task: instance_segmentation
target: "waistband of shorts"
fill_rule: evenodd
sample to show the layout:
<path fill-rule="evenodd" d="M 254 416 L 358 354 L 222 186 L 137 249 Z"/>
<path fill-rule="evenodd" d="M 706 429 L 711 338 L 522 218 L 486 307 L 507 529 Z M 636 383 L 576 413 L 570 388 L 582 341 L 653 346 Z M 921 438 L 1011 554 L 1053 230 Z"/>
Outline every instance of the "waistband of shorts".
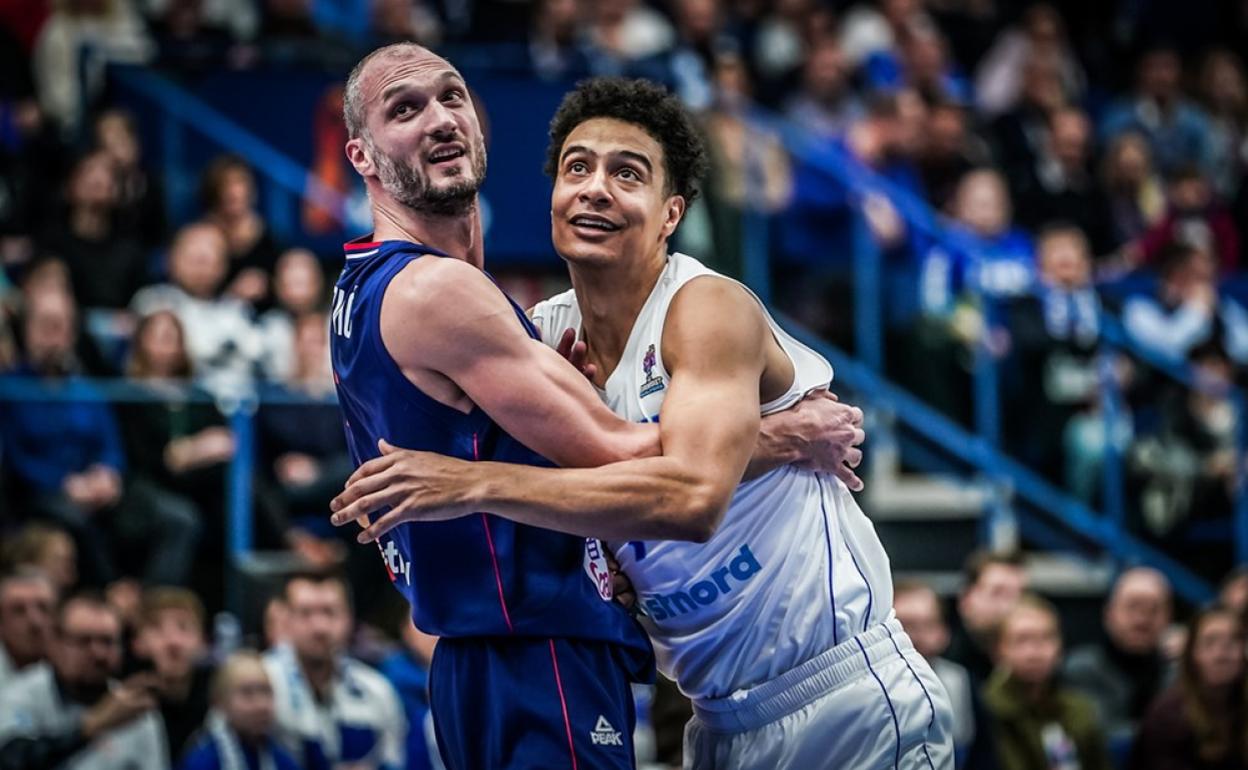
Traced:
<path fill-rule="evenodd" d="M 736 733 L 755 729 L 794 712 L 856 678 L 870 666 L 877 666 L 913 647 L 897 619 L 893 618 L 868 629 L 773 679 L 751 688 L 739 690 L 722 698 L 694 700 L 693 704 L 694 716 L 711 732 Z"/>

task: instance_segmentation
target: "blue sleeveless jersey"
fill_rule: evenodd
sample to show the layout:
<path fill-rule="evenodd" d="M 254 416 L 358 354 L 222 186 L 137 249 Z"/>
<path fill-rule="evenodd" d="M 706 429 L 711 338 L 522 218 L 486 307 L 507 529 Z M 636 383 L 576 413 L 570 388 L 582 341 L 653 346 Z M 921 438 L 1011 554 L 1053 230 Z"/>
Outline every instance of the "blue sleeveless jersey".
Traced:
<path fill-rule="evenodd" d="M 640 626 L 615 602 L 603 601 L 585 568 L 586 540 L 480 513 L 445 522 L 402 524 L 377 541 L 391 580 L 410 602 L 415 624 L 425 632 L 444 637 L 525 635 L 608 641 L 649 650 L 649 642 Z M 446 256 L 428 247 L 401 241 L 347 243 L 346 264 L 335 285 L 331 324 L 331 358 L 350 451 L 356 466 L 379 455 L 378 438 L 401 447 L 434 452 L 466 460 L 485 460 L 547 466 L 551 464 L 507 434 L 478 407 L 466 414 L 433 400 L 408 380 L 383 345 L 379 323 L 382 300 L 389 282 L 410 262 L 425 255 Z M 534 339 L 540 337 L 521 308 L 508 298 L 516 312 L 517 320 Z"/>

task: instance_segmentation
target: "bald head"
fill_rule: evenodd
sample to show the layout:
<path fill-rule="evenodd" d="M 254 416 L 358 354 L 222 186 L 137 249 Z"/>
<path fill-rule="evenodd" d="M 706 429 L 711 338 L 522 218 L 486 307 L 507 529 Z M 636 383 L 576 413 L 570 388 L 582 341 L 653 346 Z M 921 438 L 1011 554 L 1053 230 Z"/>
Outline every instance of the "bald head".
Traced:
<path fill-rule="evenodd" d="M 443 64 L 447 70 L 456 71 L 450 63 L 425 47 L 413 42 L 401 42 L 375 49 L 358 62 L 348 76 L 344 90 L 343 114 L 349 140 L 367 135 L 366 106 L 366 85 L 372 85 L 381 64 L 392 64 L 400 60 L 411 59 Z"/>
<path fill-rule="evenodd" d="M 1169 583 L 1163 574 L 1153 568 L 1137 567 L 1125 571 L 1115 583 L 1105 609 L 1105 628 L 1114 644 L 1126 652 L 1138 655 L 1148 655 L 1156 652 L 1162 635 L 1171 620 L 1171 591 Z"/>

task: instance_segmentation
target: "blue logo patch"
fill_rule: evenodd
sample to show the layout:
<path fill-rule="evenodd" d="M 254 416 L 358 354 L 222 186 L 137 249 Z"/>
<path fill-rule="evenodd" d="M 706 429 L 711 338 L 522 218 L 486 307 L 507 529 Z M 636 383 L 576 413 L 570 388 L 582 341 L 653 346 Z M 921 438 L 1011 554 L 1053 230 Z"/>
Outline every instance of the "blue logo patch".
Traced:
<path fill-rule="evenodd" d="M 726 565 L 715 570 L 709 579 L 696 582 L 685 589 L 668 594 L 642 594 L 642 602 L 647 614 L 657 622 L 696 611 L 701 606 L 710 605 L 722 596 L 732 592 L 735 582 L 738 586 L 751 579 L 761 570 L 761 566 L 747 545 L 742 545 L 738 552 Z"/>

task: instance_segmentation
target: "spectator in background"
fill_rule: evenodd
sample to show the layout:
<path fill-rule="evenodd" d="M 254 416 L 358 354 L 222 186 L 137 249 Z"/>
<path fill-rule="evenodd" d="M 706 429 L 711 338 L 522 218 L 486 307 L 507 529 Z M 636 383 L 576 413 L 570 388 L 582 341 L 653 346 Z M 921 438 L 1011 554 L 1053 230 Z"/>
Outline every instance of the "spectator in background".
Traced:
<path fill-rule="evenodd" d="M 40 248 L 64 261 L 68 269 L 74 295 L 79 305 L 85 308 L 123 309 L 146 279 L 145 257 L 137 241 L 122 230 L 121 199 L 116 167 L 109 152 L 97 150 L 82 157 L 75 165 L 65 187 L 65 210 L 39 238 Z"/>
<path fill-rule="evenodd" d="M 1239 187 L 1248 158 L 1248 89 L 1242 61 L 1234 52 L 1226 49 L 1215 49 L 1206 54 L 1200 75 L 1199 94 L 1210 121 L 1210 134 L 1212 146 L 1212 182 L 1216 194 L 1225 200 L 1234 196 Z"/>
<path fill-rule="evenodd" d="M 968 106 L 972 100 L 972 89 L 970 84 L 950 60 L 947 44 L 939 29 L 932 23 L 912 24 L 901 38 L 900 74 L 902 82 L 914 90 L 929 103 L 946 102 Z M 869 62 L 866 75 L 869 84 L 884 88 L 897 84 L 890 81 L 888 73 L 873 83 L 873 62 Z"/>
<path fill-rule="evenodd" d="M 1059 109 L 1071 103 L 1062 81 L 1060 67 L 1053 61 L 1041 58 L 1029 60 L 1024 64 L 1022 94 L 1017 106 L 991 121 L 991 130 L 996 142 L 999 163 L 1014 189 L 1025 188 L 1033 174 L 1047 135 L 1050 116 Z"/>
<path fill-rule="evenodd" d="M 1216 197 L 1207 175 L 1194 165 L 1178 169 L 1168 181 L 1168 201 L 1165 215 L 1137 241 L 1127 247 L 1124 254 L 1131 265 L 1154 265 L 1162 252 L 1175 242 L 1206 250 L 1217 258 L 1219 269 L 1226 275 L 1238 269 L 1240 238 L 1231 214 Z"/>
<path fill-rule="evenodd" d="M 1150 147 L 1146 139 L 1138 132 L 1128 131 L 1114 137 L 1105 153 L 1101 171 L 1101 187 L 1107 197 L 1110 211 L 1112 251 L 1141 237 L 1157 223 L 1165 213 L 1166 203 L 1163 185 L 1153 166 Z"/>
<path fill-rule="evenodd" d="M 0 568 L 7 572 L 19 572 L 30 569 L 39 571 L 51 580 L 57 596 L 67 596 L 78 583 L 77 549 L 73 540 L 65 530 L 43 523 L 34 523 L 27 525 L 6 538 L 0 548 Z"/>
<path fill-rule="evenodd" d="M 992 728 L 979 696 L 977 687 L 964 667 L 942 657 L 949 645 L 950 633 L 944 618 L 939 598 L 929 586 L 916 581 L 899 580 L 894 583 L 894 607 L 896 615 L 917 651 L 926 659 L 944 686 L 953 710 L 953 731 L 956 765 L 961 770 L 988 770 L 996 767 L 995 749 L 992 743 Z"/>
<path fill-rule="evenodd" d="M 228 265 L 227 244 L 220 230 L 211 224 L 199 223 L 185 226 L 175 237 L 169 253 L 170 283 L 144 288 L 132 299 L 131 308 L 140 317 L 165 309 L 177 316 L 186 334 L 185 344 L 198 382 L 215 395 L 227 395 L 251 384 L 262 349 L 261 341 L 250 319 L 247 305 L 237 298 L 221 296 L 219 291 L 227 275 Z"/>
<path fill-rule="evenodd" d="M 37 569 L 27 567 L 0 578 L 0 691 L 6 689 L 17 675 L 31 666 L 46 659 L 53 632 L 53 617 L 57 602 L 57 592 L 51 580 Z"/>
<path fill-rule="evenodd" d="M 1193 164 L 1206 173 L 1211 173 L 1214 159 L 1212 135 L 1208 119 L 1204 112 L 1184 97 L 1181 89 L 1182 63 L 1176 51 L 1162 47 L 1156 47 L 1146 51 L 1139 60 L 1136 85 L 1133 93 L 1110 108 L 1101 122 L 1101 136 L 1108 141 L 1123 131 L 1133 130 L 1141 133 L 1149 140 L 1154 158 L 1161 173 L 1168 175 Z"/>
<path fill-rule="evenodd" d="M 235 450 L 234 436 L 213 404 L 193 397 L 206 395 L 190 384 L 192 372 L 181 323 L 172 311 L 158 311 L 143 317 L 136 328 L 126 375 L 159 400 L 121 404 L 119 410 L 131 471 L 131 487 L 142 491 L 146 498 L 163 501 L 164 508 L 177 514 L 154 524 L 169 529 L 170 544 L 161 558 L 167 565 L 148 578 L 154 584 L 183 585 L 193 564 L 196 547 L 206 519 L 213 522 L 221 521 L 226 467 Z"/>
<path fill-rule="evenodd" d="M 404 617 L 399 630 L 402 646 L 382 661 L 379 669 L 394 687 L 402 702 L 408 726 L 406 749 L 408 761 L 406 770 L 432 770 L 436 766 L 440 766 L 429 703 L 429 670 L 437 638 L 422 632 L 416 628 L 409 617 Z"/>
<path fill-rule="evenodd" d="M 592 47 L 620 62 L 630 62 L 658 55 L 671 49 L 676 41 L 675 31 L 669 21 L 660 13 L 641 0 L 591 0 L 586 4 L 589 9 L 589 16 L 585 31 Z"/>
<path fill-rule="evenodd" d="M 1103 613 L 1103 639 L 1098 643 L 1074 649 L 1067 658 L 1064 668 L 1064 682 L 1080 691 L 1096 705 L 1101 723 L 1112 744 L 1130 741 L 1137 725 L 1167 681 L 1167 665 L 1161 648 L 1162 638 L 1171 620 L 1172 597 L 1169 583 L 1163 574 L 1151 568 L 1137 567 L 1123 572 L 1114 583 Z"/>
<path fill-rule="evenodd" d="M 407 41 L 416 42 L 427 47 L 436 47 L 442 39 L 442 26 L 439 18 L 424 0 L 373 0 L 372 5 L 371 44 L 375 47 L 381 47 L 394 43 Z"/>
<path fill-rule="evenodd" d="M 695 255 L 715 270 L 740 278 L 743 274 L 743 218 L 747 210 L 776 213 L 786 205 L 792 193 L 792 178 L 789 157 L 778 136 L 746 119 L 745 112 L 752 89 L 744 61 L 734 54 L 721 54 L 715 61 L 716 98 L 714 105 L 702 118 L 712 162 L 705 187 L 707 212 L 710 218 L 711 243 L 696 244 L 696 227 L 683 228 L 679 233 L 680 250 Z"/>
<path fill-rule="evenodd" d="M 342 427 L 341 414 L 335 402 L 330 400 L 334 387 L 328 352 L 328 319 L 322 311 L 301 315 L 295 323 L 293 345 L 294 360 L 292 371 L 281 387 L 289 394 L 310 399 L 315 403 L 266 404 L 261 407 L 257 420 L 261 437 L 261 456 L 279 497 L 285 516 L 293 519 L 293 526 L 287 523 L 284 537 L 287 544 L 313 566 L 324 568 L 342 561 L 344 549 L 337 543 L 338 530 L 314 534 L 317 524 L 323 529 L 324 513 L 333 497 L 341 491 L 355 467 L 349 456 Z M 367 556 L 367 565 L 375 569 L 375 554 Z M 361 557 L 360 549 L 350 548 L 353 557 Z M 306 528 L 300 525 L 310 521 L 315 525 Z M 358 576 L 352 568 L 353 583 Z"/>
<path fill-rule="evenodd" d="M 1091 157 L 1092 125 L 1085 113 L 1078 108 L 1064 107 L 1051 112 L 1035 165 L 1030 175 L 1016 191 L 1021 224 L 1033 230 L 1057 220 L 1072 222 L 1080 227 L 1090 241 L 1094 253 L 1103 254 L 1110 252 L 1116 245 L 1113 238 L 1109 202 L 1092 171 Z"/>
<path fill-rule="evenodd" d="M 295 364 L 295 326 L 298 318 L 321 309 L 325 302 L 325 277 L 320 263 L 312 252 L 305 249 L 289 249 L 283 253 L 276 263 L 273 280 L 276 305 L 259 317 L 257 325 L 264 342 L 265 352 L 261 359 L 265 377 L 271 381 L 280 382 L 292 377 Z"/>
<path fill-rule="evenodd" d="M 805 129 L 826 140 L 842 137 L 854 121 L 862 117 L 863 107 L 850 86 L 850 71 L 848 63 L 836 39 L 828 36 L 813 41 L 802 69 L 800 88 L 786 106 L 785 113 L 788 118 Z"/>
<path fill-rule="evenodd" d="M 233 654 L 225 661 L 213 681 L 212 690 L 213 709 L 205 723 L 202 737 L 178 766 L 180 770 L 239 770 L 254 768 L 269 770 L 299 770 L 300 766 L 274 738 L 275 718 L 273 685 L 260 655 L 249 651 L 240 651 Z"/>
<path fill-rule="evenodd" d="M 37 517 L 49 519 L 73 533 L 89 582 L 104 584 L 116 575 L 107 539 L 110 512 L 121 502 L 124 458 L 120 434 L 110 408 L 102 402 L 84 401 L 75 403 L 36 402 L 0 405 L 0 440 L 7 463 L 20 491 L 29 495 L 29 510 Z M 19 376 L 88 387 L 76 379 L 76 311 L 71 297 L 58 291 L 31 296 L 24 321 L 25 360 L 15 373 Z"/>
<path fill-rule="evenodd" d="M 1139 479 L 1139 512 L 1146 530 L 1157 538 L 1171 535 L 1177 528 L 1199 519 L 1216 519 L 1230 515 L 1237 459 L 1235 406 L 1228 394 L 1234 379 L 1234 367 L 1221 346 L 1213 340 L 1193 347 L 1188 359 L 1197 387 L 1191 388 L 1177 384 L 1164 386 L 1155 397 L 1160 418 L 1155 430 L 1138 435 L 1129 455 L 1129 467 Z M 1228 568 L 1229 548 L 1216 541 L 1205 547 L 1171 537 L 1161 544 L 1177 556 L 1195 558 L 1192 568 L 1214 580 Z"/>
<path fill-rule="evenodd" d="M 1241 770 L 1248 767 L 1248 705 L 1246 701 L 1245 634 L 1241 619 L 1226 608 L 1216 606 L 1201 611 L 1192 619 L 1176 682 L 1155 701 L 1141 725 L 1127 765 L 1128 770 Z"/>
<path fill-rule="evenodd" d="M 234 36 L 229 28 L 210 17 L 208 6 L 212 0 L 166 0 L 163 8 L 148 21 L 156 51 L 155 65 L 182 75 L 197 75 L 225 66 L 236 50 Z"/>
<path fill-rule="evenodd" d="M 1123 323 L 1127 333 L 1143 348 L 1174 364 L 1183 364 L 1198 346 L 1211 342 L 1222 345 L 1234 361 L 1248 361 L 1248 312 L 1232 299 L 1221 297 L 1217 285 L 1217 269 L 1211 254 L 1200 247 L 1174 243 L 1159 259 L 1159 279 L 1156 296 L 1137 295 L 1127 300 L 1123 308 Z"/>
<path fill-rule="evenodd" d="M 1025 90 L 1028 62 L 1045 62 L 1056 71 L 1063 93 L 1069 101 L 1078 101 L 1085 88 L 1086 80 L 1082 67 L 1070 44 L 1062 18 L 1053 5 L 1043 2 L 1029 4 L 1019 23 L 1000 32 L 991 48 L 980 62 L 975 75 L 975 96 L 980 110 L 988 117 L 1006 114 L 1017 106 Z"/>
<path fill-rule="evenodd" d="M 1031 290 L 1036 280 L 1036 265 L 1034 248 L 1030 235 L 1013 222 L 1014 209 L 1004 177 L 994 169 L 982 168 L 967 173 L 960 181 L 953 199 L 951 212 L 957 227 L 983 240 L 983 249 L 975 256 L 975 262 L 962 266 L 969 271 L 962 280 L 954 279 L 954 286 L 964 286 L 966 281 L 973 282 L 979 290 L 997 298 L 1007 298 L 1019 296 Z"/>
<path fill-rule="evenodd" d="M 1077 767 L 1081 770 L 1109 770 L 1111 766 L 1095 707 L 1080 694 L 1061 685 L 1057 679 L 1061 663 L 1062 637 L 1058 613 L 1047 601 L 1029 594 L 1021 598 L 1002 620 L 996 646 L 999 664 L 984 688 L 984 699 L 996 723 L 998 753 L 1002 770 L 1031 770 L 1035 768 L 1064 768 Z"/>
<path fill-rule="evenodd" d="M 1218 597 L 1218 603 L 1238 613 L 1248 627 L 1248 564 L 1241 564 L 1230 571 L 1224 578 L 1221 584 Z"/>
<path fill-rule="evenodd" d="M 840 44 L 853 68 L 864 65 L 871 56 L 896 56 L 899 51 L 899 41 L 910 26 L 928 22 L 921 0 L 867 0 L 857 3 L 846 13 L 840 25 Z"/>
<path fill-rule="evenodd" d="M 1063 436 L 1072 421 L 1093 410 L 1084 429 L 1094 431 L 1103 428 L 1103 419 L 1095 411 L 1099 395 L 1097 355 L 1100 340 L 1102 303 L 1093 285 L 1092 259 L 1087 239 L 1077 226 L 1054 222 L 1036 236 L 1041 276 L 1035 293 L 1018 299 L 1007 308 L 1008 325 L 1017 371 L 1017 403 L 1027 403 L 1029 408 L 1007 415 L 1009 442 L 1018 455 L 1053 481 L 1063 479 L 1063 457 L 1073 457 L 1070 448 L 1063 452 Z M 1099 459 L 1100 449 L 1077 453 L 1080 463 L 1090 462 L 1089 453 Z"/>
<path fill-rule="evenodd" d="M 56 768 L 162 770 L 169 767 L 152 689 L 155 679 L 149 674 L 136 675 L 119 684 L 112 678 L 120 668 L 122 657 L 122 626 L 116 612 L 98 596 L 80 595 L 67 599 L 57 611 L 54 637 L 49 649 L 50 665 L 38 665 L 22 673 L 0 693 L 0 767 L 4 770 L 52 770 Z"/>
<path fill-rule="evenodd" d="M 954 627 L 947 657 L 966 668 L 976 687 L 981 686 L 992 673 L 998 632 L 1003 620 L 1013 609 L 1027 588 L 1028 580 L 1021 554 L 1013 552 L 1001 554 L 979 551 L 969 557 L 964 568 L 964 584 L 956 603 L 958 623 Z"/>
<path fill-rule="evenodd" d="M 579 0 L 538 0 L 533 5 L 532 21 L 528 41 L 528 51 L 530 66 L 538 77 L 545 80 L 554 80 L 590 74 L 592 70 L 590 48 L 582 39 L 582 11 Z"/>
<path fill-rule="evenodd" d="M 70 138 L 80 126 L 82 106 L 94 100 L 103 86 L 104 65 L 111 62 L 141 63 L 150 58 L 152 50 L 141 21 L 128 0 L 62 0 L 41 28 L 33 53 L 33 67 L 40 106 L 63 138 Z M 87 93 L 81 92 L 85 68 Z M 85 50 L 91 50 L 91 56 L 84 62 L 82 57 Z"/>
<path fill-rule="evenodd" d="M 700 112 L 710 107 L 714 98 L 714 63 L 717 55 L 737 48 L 736 42 L 729 37 L 725 28 L 727 10 L 719 0 L 675 0 L 672 5 L 677 36 L 673 45 L 658 58 L 663 70 L 637 69 L 636 74 L 671 83 L 671 88 L 692 112 Z"/>
<path fill-rule="evenodd" d="M 304 766 L 345 765 L 362 770 L 399 770 L 405 766 L 406 724 L 399 698 L 390 683 L 373 669 L 345 655 L 354 620 L 347 585 L 343 579 L 322 573 L 298 573 L 287 579 L 283 593 L 289 611 L 286 624 L 290 645 L 267 653 L 264 663 L 274 690 L 278 741 Z"/>
<path fill-rule="evenodd" d="M 200 192 L 205 221 L 217 226 L 225 236 L 228 256 L 228 267 L 223 293 L 249 304 L 254 308 L 266 305 L 269 299 L 270 281 L 280 251 L 264 220 L 256 210 L 256 183 L 252 169 L 240 156 L 224 155 L 214 160 L 203 174 Z"/>
<path fill-rule="evenodd" d="M 212 666 L 206 663 L 205 610 L 199 599 L 187 589 L 160 587 L 150 589 L 143 595 L 137 633 L 133 645 L 136 656 L 150 663 L 156 677 L 155 692 L 165 736 L 165 744 L 170 766 L 189 748 L 189 740 L 204 722 L 208 712 Z"/>
<path fill-rule="evenodd" d="M 149 173 L 143 166 L 142 148 L 133 117 L 128 113 L 118 109 L 108 109 L 95 118 L 94 135 L 96 146 L 112 161 L 116 187 L 116 212 L 117 230 L 150 250 L 164 244 L 167 234 L 167 225 L 164 208 L 164 196 L 160 177 Z M 129 299 L 128 295 L 118 306 L 123 306 Z"/>
<path fill-rule="evenodd" d="M 960 182 L 965 175 L 988 161 L 987 150 L 968 128 L 969 117 L 962 106 L 948 102 L 932 104 L 928 112 L 927 126 L 917 158 L 917 165 L 928 202 L 938 209 L 947 210 L 951 205 Z"/>

